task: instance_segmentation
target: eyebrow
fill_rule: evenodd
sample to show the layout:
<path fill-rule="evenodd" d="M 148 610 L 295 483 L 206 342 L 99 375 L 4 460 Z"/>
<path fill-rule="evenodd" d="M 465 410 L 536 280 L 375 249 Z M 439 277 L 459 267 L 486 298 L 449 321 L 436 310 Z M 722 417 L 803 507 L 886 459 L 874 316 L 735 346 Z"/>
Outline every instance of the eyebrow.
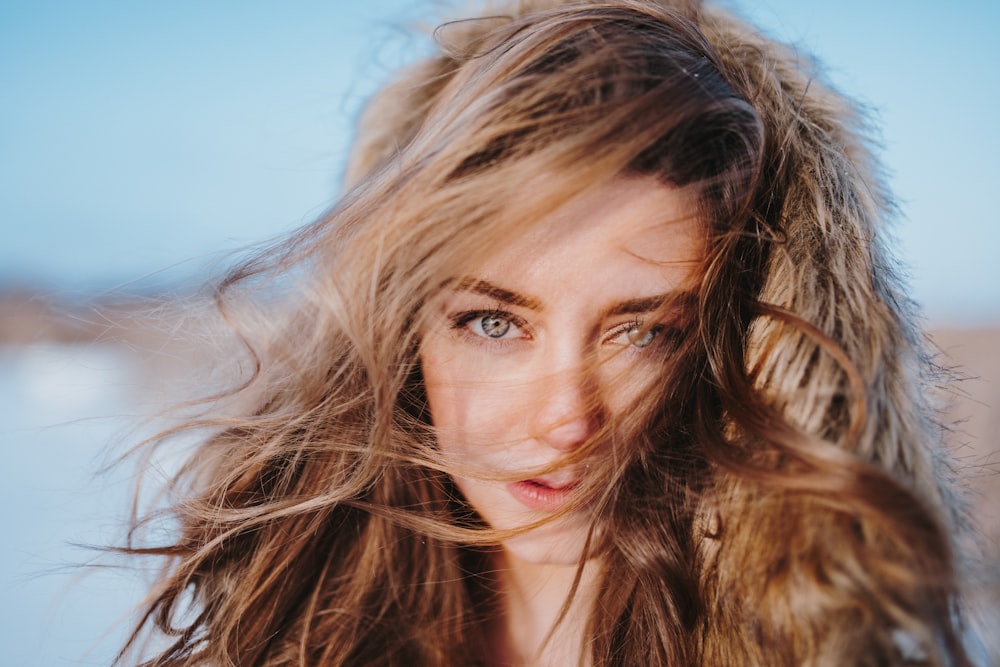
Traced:
<path fill-rule="evenodd" d="M 660 309 L 670 300 L 676 298 L 676 293 L 666 293 L 664 294 L 626 300 L 614 305 L 605 312 L 605 317 L 612 317 L 629 314 L 638 314 L 651 312 Z"/>
<path fill-rule="evenodd" d="M 542 311 L 542 304 L 539 299 L 502 288 L 486 280 L 474 279 L 467 279 L 459 283 L 455 289 L 459 291 L 467 291 L 490 297 L 506 304 L 513 305 L 536 311 Z"/>
<path fill-rule="evenodd" d="M 454 289 L 484 295 L 503 303 L 541 312 L 543 307 L 540 299 L 512 291 L 498 286 L 488 281 L 479 279 L 466 279 L 458 284 Z M 603 313 L 603 317 L 613 317 L 630 314 L 638 314 L 652 312 L 660 309 L 669 301 L 678 297 L 676 291 L 652 296 L 629 299 L 615 304 Z"/>

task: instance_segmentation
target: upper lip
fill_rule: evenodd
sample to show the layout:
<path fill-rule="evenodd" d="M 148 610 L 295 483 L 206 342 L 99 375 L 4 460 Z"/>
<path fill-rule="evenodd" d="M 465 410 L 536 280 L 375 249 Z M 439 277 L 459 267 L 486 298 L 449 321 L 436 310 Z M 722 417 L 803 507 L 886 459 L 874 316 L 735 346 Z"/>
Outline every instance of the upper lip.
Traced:
<path fill-rule="evenodd" d="M 579 484 L 580 480 L 578 476 L 572 471 L 568 471 L 564 473 L 560 472 L 533 478 L 525 481 L 527 481 L 542 485 L 555 490 L 569 489 Z"/>

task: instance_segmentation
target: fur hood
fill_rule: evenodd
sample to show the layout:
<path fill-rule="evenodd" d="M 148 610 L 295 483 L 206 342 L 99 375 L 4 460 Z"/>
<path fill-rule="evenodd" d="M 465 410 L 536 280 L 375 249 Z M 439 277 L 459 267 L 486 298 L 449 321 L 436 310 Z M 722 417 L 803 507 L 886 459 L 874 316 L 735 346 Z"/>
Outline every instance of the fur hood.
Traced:
<path fill-rule="evenodd" d="M 653 0 L 658 4 L 678 9 L 695 19 L 728 68 L 726 74 L 758 94 L 752 102 L 765 121 L 768 135 L 799 185 L 786 194 L 784 254 L 775 257 L 761 299 L 797 314 L 836 341 L 860 372 L 868 395 L 868 408 L 859 453 L 912 481 L 935 506 L 954 507 L 942 447 L 942 429 L 927 395 L 941 384 L 941 370 L 930 361 L 917 307 L 907 296 L 892 250 L 888 225 L 896 211 L 879 165 L 872 155 L 865 119 L 856 106 L 823 83 L 808 55 L 766 37 L 760 30 L 727 11 L 683 0 Z M 438 91 L 444 86 L 458 63 L 444 53 L 410 66 L 396 81 L 375 96 L 361 116 L 344 183 L 348 188 L 410 140 Z M 811 431 L 820 431 L 827 416 L 829 398 L 821 388 L 839 384 L 832 360 L 820 361 L 821 370 L 812 369 L 816 345 L 802 336 L 784 334 L 775 326 L 755 335 L 760 344 L 771 337 L 781 338 L 778 354 L 769 354 L 759 374 L 761 384 L 782 397 L 788 415 Z M 517 0 L 488 3 L 482 16 L 515 16 L 571 3 L 560 0 Z M 460 47 L 474 42 L 493 24 L 470 22 L 448 31 L 449 43 Z"/>
<path fill-rule="evenodd" d="M 824 83 L 807 56 L 762 34 L 760 30 L 727 11 L 688 0 L 647 0 L 680 11 L 695 21 L 717 52 L 726 77 L 740 90 L 752 92 L 749 101 L 764 120 L 768 151 L 789 184 L 780 213 L 783 238 L 771 259 L 760 300 L 798 317 L 837 345 L 841 358 L 800 327 L 790 327 L 775 318 L 761 319 L 750 334 L 747 371 L 790 421 L 808 432 L 838 442 L 859 458 L 890 473 L 919 498 L 953 536 L 962 520 L 943 439 L 944 432 L 929 397 L 942 380 L 926 349 L 917 309 L 908 299 L 894 259 L 887 225 L 895 212 L 859 109 Z M 706 664 L 774 664 L 774 646 L 780 647 L 781 664 L 850 665 L 919 662 L 936 639 L 889 612 L 874 613 L 859 602 L 886 593 L 865 583 L 885 572 L 872 574 L 865 552 L 879 537 L 840 513 L 778 494 L 771 496 L 748 490 L 742 481 L 723 477 L 703 537 L 704 564 L 701 583 L 708 608 L 702 655 Z M 439 91 L 454 71 L 457 63 L 443 53 L 414 64 L 372 100 L 362 117 L 345 179 L 349 187 L 409 141 Z M 487 5 L 482 16 L 517 15 L 570 3 L 559 0 L 515 0 Z M 448 45 L 471 45 L 492 23 L 472 21 L 450 27 Z M 835 394 L 859 391 L 865 396 L 863 414 L 846 415 Z M 841 362 L 846 356 L 858 377 L 848 377 Z M 829 595 L 829 588 L 850 589 L 842 595 Z M 853 543 L 842 536 L 859 533 Z"/>

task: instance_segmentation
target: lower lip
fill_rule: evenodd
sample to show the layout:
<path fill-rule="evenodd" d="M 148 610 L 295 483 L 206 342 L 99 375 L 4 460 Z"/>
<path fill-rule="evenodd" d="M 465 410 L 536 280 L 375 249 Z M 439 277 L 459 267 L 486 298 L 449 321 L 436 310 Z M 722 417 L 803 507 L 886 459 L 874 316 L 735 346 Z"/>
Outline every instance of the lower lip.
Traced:
<path fill-rule="evenodd" d="M 507 488 L 510 494 L 522 504 L 531 509 L 536 510 L 553 511 L 557 510 L 568 502 L 572 496 L 575 485 L 565 487 L 557 489 L 546 486 L 530 481 L 521 481 L 508 484 Z"/>

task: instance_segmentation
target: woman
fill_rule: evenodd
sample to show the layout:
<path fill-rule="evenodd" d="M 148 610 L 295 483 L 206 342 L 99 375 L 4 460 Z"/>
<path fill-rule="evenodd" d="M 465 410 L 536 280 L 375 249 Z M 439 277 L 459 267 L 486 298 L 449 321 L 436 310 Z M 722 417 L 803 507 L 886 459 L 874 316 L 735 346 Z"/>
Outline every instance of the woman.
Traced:
<path fill-rule="evenodd" d="M 130 650 L 145 632 L 170 636 L 149 665 L 688 665 L 965 665 L 954 546 L 960 517 L 937 424 L 923 397 L 933 375 L 879 228 L 890 206 L 851 106 L 801 70 L 801 57 L 725 13 L 681 0 L 533 1 L 492 8 L 480 19 L 445 25 L 437 34 L 442 52 L 414 66 L 373 99 L 361 123 L 345 196 L 333 210 L 285 244 L 235 270 L 220 287 L 220 301 L 253 364 L 228 406 L 180 428 L 208 434 L 171 485 L 174 504 L 136 524 L 134 538 L 166 515 L 175 539 L 129 550 L 167 557 Z"/>

